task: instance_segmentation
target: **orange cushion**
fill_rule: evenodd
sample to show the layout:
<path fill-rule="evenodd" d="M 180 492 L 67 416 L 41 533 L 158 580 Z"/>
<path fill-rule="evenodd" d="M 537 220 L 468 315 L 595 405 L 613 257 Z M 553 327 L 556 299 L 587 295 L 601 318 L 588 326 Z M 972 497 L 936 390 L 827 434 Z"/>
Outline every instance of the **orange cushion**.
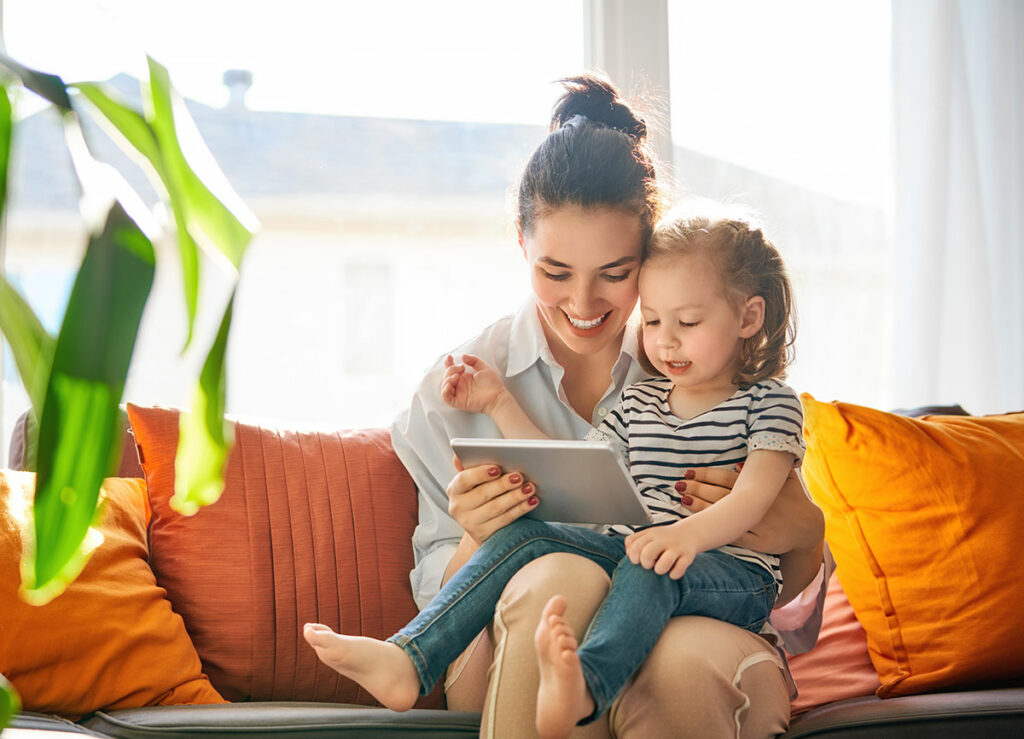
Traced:
<path fill-rule="evenodd" d="M 408 576 L 413 564 L 411 538 L 417 522 L 417 495 L 413 482 L 392 450 L 389 433 L 383 429 L 334 433 L 283 431 L 235 422 L 235 446 L 228 461 L 222 498 L 188 518 L 169 508 L 174 486 L 174 458 L 178 435 L 178 412 L 170 408 L 127 406 L 146 479 L 153 513 L 150 528 L 151 566 L 183 618 L 212 683 L 229 700 L 298 700 L 376 704 L 369 694 L 321 663 L 300 634 L 304 622 L 322 622 L 341 632 L 384 638 L 394 633 L 417 613 Z M 424 707 L 444 707 L 440 686 L 417 705 Z"/>
<path fill-rule="evenodd" d="M 1024 600 L 1024 578 L 1020 577 L 1020 555 L 1017 545 L 1024 530 L 1024 508 L 1017 499 L 1024 476 L 1024 413 L 979 417 L 939 416 L 908 418 L 845 403 L 822 403 L 804 394 L 805 435 L 809 449 L 803 467 L 807 486 L 826 516 L 826 537 L 837 562 L 839 579 L 867 636 L 870 655 L 881 680 L 880 697 L 906 695 L 940 688 L 998 682 L 1024 675 L 1024 641 L 1021 637 L 1020 603 Z"/>
<path fill-rule="evenodd" d="M 796 715 L 830 702 L 849 698 L 873 695 L 879 686 L 879 679 L 869 656 L 865 632 L 857 620 L 852 607 L 834 572 L 827 587 L 821 628 L 817 642 L 812 650 L 788 658 L 790 669 L 800 694 L 791 702 L 791 713 Z"/>
<path fill-rule="evenodd" d="M 16 594 L 20 583 L 21 532 L 27 506 L 34 493 L 34 473 L 0 470 L 0 670 L 19 691 L 24 710 L 80 716 L 97 710 L 190 703 L 225 703 L 203 674 L 200 661 L 179 616 L 173 610 L 147 564 L 145 490 L 143 480 L 112 478 L 105 481 L 100 495 L 106 509 L 95 529 L 104 537 L 80 575 L 62 594 L 44 606 L 29 606 Z"/>

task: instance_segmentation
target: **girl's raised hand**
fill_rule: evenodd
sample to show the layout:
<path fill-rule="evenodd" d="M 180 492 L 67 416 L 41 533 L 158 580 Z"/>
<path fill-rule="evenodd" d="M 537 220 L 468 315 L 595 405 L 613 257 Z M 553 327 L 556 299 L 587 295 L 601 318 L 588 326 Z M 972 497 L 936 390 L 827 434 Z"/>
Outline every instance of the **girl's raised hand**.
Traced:
<path fill-rule="evenodd" d="M 441 384 L 441 396 L 446 403 L 459 410 L 475 413 L 489 413 L 499 399 L 506 391 L 505 387 L 498 373 L 489 365 L 481 359 L 471 354 L 464 354 L 461 363 L 456 363 L 451 355 L 447 356 L 444 363 L 445 369 Z"/>

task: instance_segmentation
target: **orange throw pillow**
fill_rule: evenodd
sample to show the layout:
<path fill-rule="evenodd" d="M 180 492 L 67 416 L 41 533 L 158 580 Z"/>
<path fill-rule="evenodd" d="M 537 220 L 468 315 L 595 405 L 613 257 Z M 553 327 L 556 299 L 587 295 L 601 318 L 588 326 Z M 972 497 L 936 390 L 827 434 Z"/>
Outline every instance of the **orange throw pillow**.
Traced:
<path fill-rule="evenodd" d="M 826 516 L 826 537 L 837 562 L 839 579 L 867 636 L 870 656 L 881 681 L 879 697 L 906 695 L 949 687 L 990 684 L 1024 676 L 1024 645 L 1020 607 L 1024 594 L 1017 545 L 1024 530 L 1024 508 L 1018 500 L 1024 474 L 1024 413 L 980 417 L 928 416 L 916 420 L 846 403 L 820 403 L 806 393 L 803 397 L 808 452 L 802 467 L 809 490 Z"/>
<path fill-rule="evenodd" d="M 869 657 L 866 636 L 840 583 L 837 574 L 833 573 L 826 592 L 821 628 L 817 642 L 812 650 L 788 658 L 790 669 L 800 694 L 791 702 L 791 714 L 797 715 L 822 705 L 844 699 L 873 695 L 879 686 L 878 676 Z"/>
<path fill-rule="evenodd" d="M 95 527 L 104 538 L 81 573 L 60 596 L 43 606 L 29 606 L 16 594 L 20 584 L 21 532 L 27 507 L 34 493 L 35 473 L 0 470 L 0 670 L 19 691 L 24 710 L 78 716 L 100 710 L 176 704 L 225 702 L 202 673 L 200 661 L 179 616 L 173 612 L 164 590 L 158 587 L 147 562 L 146 533 L 146 496 L 143 480 L 112 478 L 105 481 L 101 493 L 106 512 Z"/>
<path fill-rule="evenodd" d="M 178 437 L 178 410 L 128 405 L 128 412 L 145 474 L 153 513 L 150 528 L 151 567 L 182 617 L 213 685 L 229 700 L 277 701 L 284 700 L 377 704 L 370 694 L 321 663 L 300 634 L 305 622 L 322 622 L 341 632 L 384 638 L 394 633 L 417 613 L 408 576 L 413 564 L 411 538 L 418 519 L 417 494 L 413 482 L 392 449 L 388 431 L 382 429 L 329 433 L 276 430 L 235 422 L 235 444 L 227 464 L 224 494 L 217 502 L 186 518 L 168 507 L 174 486 L 174 460 Z M 444 707 L 440 685 L 431 695 L 420 699 L 418 707 Z"/>

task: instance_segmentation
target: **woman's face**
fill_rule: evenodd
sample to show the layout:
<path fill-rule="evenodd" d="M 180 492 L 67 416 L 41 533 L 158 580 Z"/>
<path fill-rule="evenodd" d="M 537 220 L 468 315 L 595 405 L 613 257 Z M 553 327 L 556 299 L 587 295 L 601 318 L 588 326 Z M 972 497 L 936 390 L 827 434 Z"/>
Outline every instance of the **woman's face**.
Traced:
<path fill-rule="evenodd" d="M 536 219 L 532 233 L 520 235 L 520 243 L 531 270 L 531 281 L 545 333 L 554 352 L 556 341 L 576 354 L 594 354 L 619 342 L 624 328 L 638 298 L 637 278 L 643 245 L 643 237 L 640 216 L 622 211 L 603 208 L 562 207 Z"/>

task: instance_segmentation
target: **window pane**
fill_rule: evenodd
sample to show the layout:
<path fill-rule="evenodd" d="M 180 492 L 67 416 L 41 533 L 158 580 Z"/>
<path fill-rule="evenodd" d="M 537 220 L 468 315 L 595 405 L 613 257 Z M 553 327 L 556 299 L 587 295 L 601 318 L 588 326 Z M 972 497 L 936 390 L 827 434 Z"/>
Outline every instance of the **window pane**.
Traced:
<path fill-rule="evenodd" d="M 144 74 L 143 46 L 169 69 L 213 155 L 263 226 L 245 259 L 229 349 L 229 413 L 285 423 L 322 425 L 332 428 L 386 425 L 407 400 L 426 365 L 518 305 L 528 290 L 528 276 L 516 242 L 509 196 L 525 160 L 544 134 L 559 77 L 579 73 L 582 63 L 582 2 L 423 2 L 327 3 L 296 0 L 283 6 L 182 1 L 173 4 L 127 0 L 71 0 L 42 4 L 32 0 L 3 0 L 7 52 L 21 62 L 74 79 L 108 79 L 127 96 L 139 99 L 137 77 Z M 36 307 L 65 300 L 85 239 L 76 208 L 77 193 L 55 115 L 25 101 L 14 158 L 6 269 Z M 146 314 L 125 398 L 135 402 L 186 405 L 202 351 L 178 357 L 185 336 L 180 274 L 173 242 L 160 243 L 156 286 Z M 206 350 L 230 284 L 211 261 L 205 264 L 196 348 Z M 4 445 L 15 417 L 28 406 L 10 365 L 4 371 Z M 119 163 L 153 202 L 152 190 L 98 130 L 89 131 L 98 157 Z M 231 93 L 221 81 L 227 68 L 251 72 L 251 86 Z M 138 28 L 139 49 L 128 42 Z"/>
<path fill-rule="evenodd" d="M 722 200 L 738 201 L 756 210 L 785 258 L 793 278 L 799 318 L 797 361 L 788 377 L 793 386 L 827 400 L 835 398 L 884 407 L 889 403 L 885 382 L 890 291 L 889 34 L 889 0 L 849 0 L 844 2 L 727 0 L 711 3 L 688 1 L 670 3 L 671 99 L 677 178 L 683 191 Z"/>

